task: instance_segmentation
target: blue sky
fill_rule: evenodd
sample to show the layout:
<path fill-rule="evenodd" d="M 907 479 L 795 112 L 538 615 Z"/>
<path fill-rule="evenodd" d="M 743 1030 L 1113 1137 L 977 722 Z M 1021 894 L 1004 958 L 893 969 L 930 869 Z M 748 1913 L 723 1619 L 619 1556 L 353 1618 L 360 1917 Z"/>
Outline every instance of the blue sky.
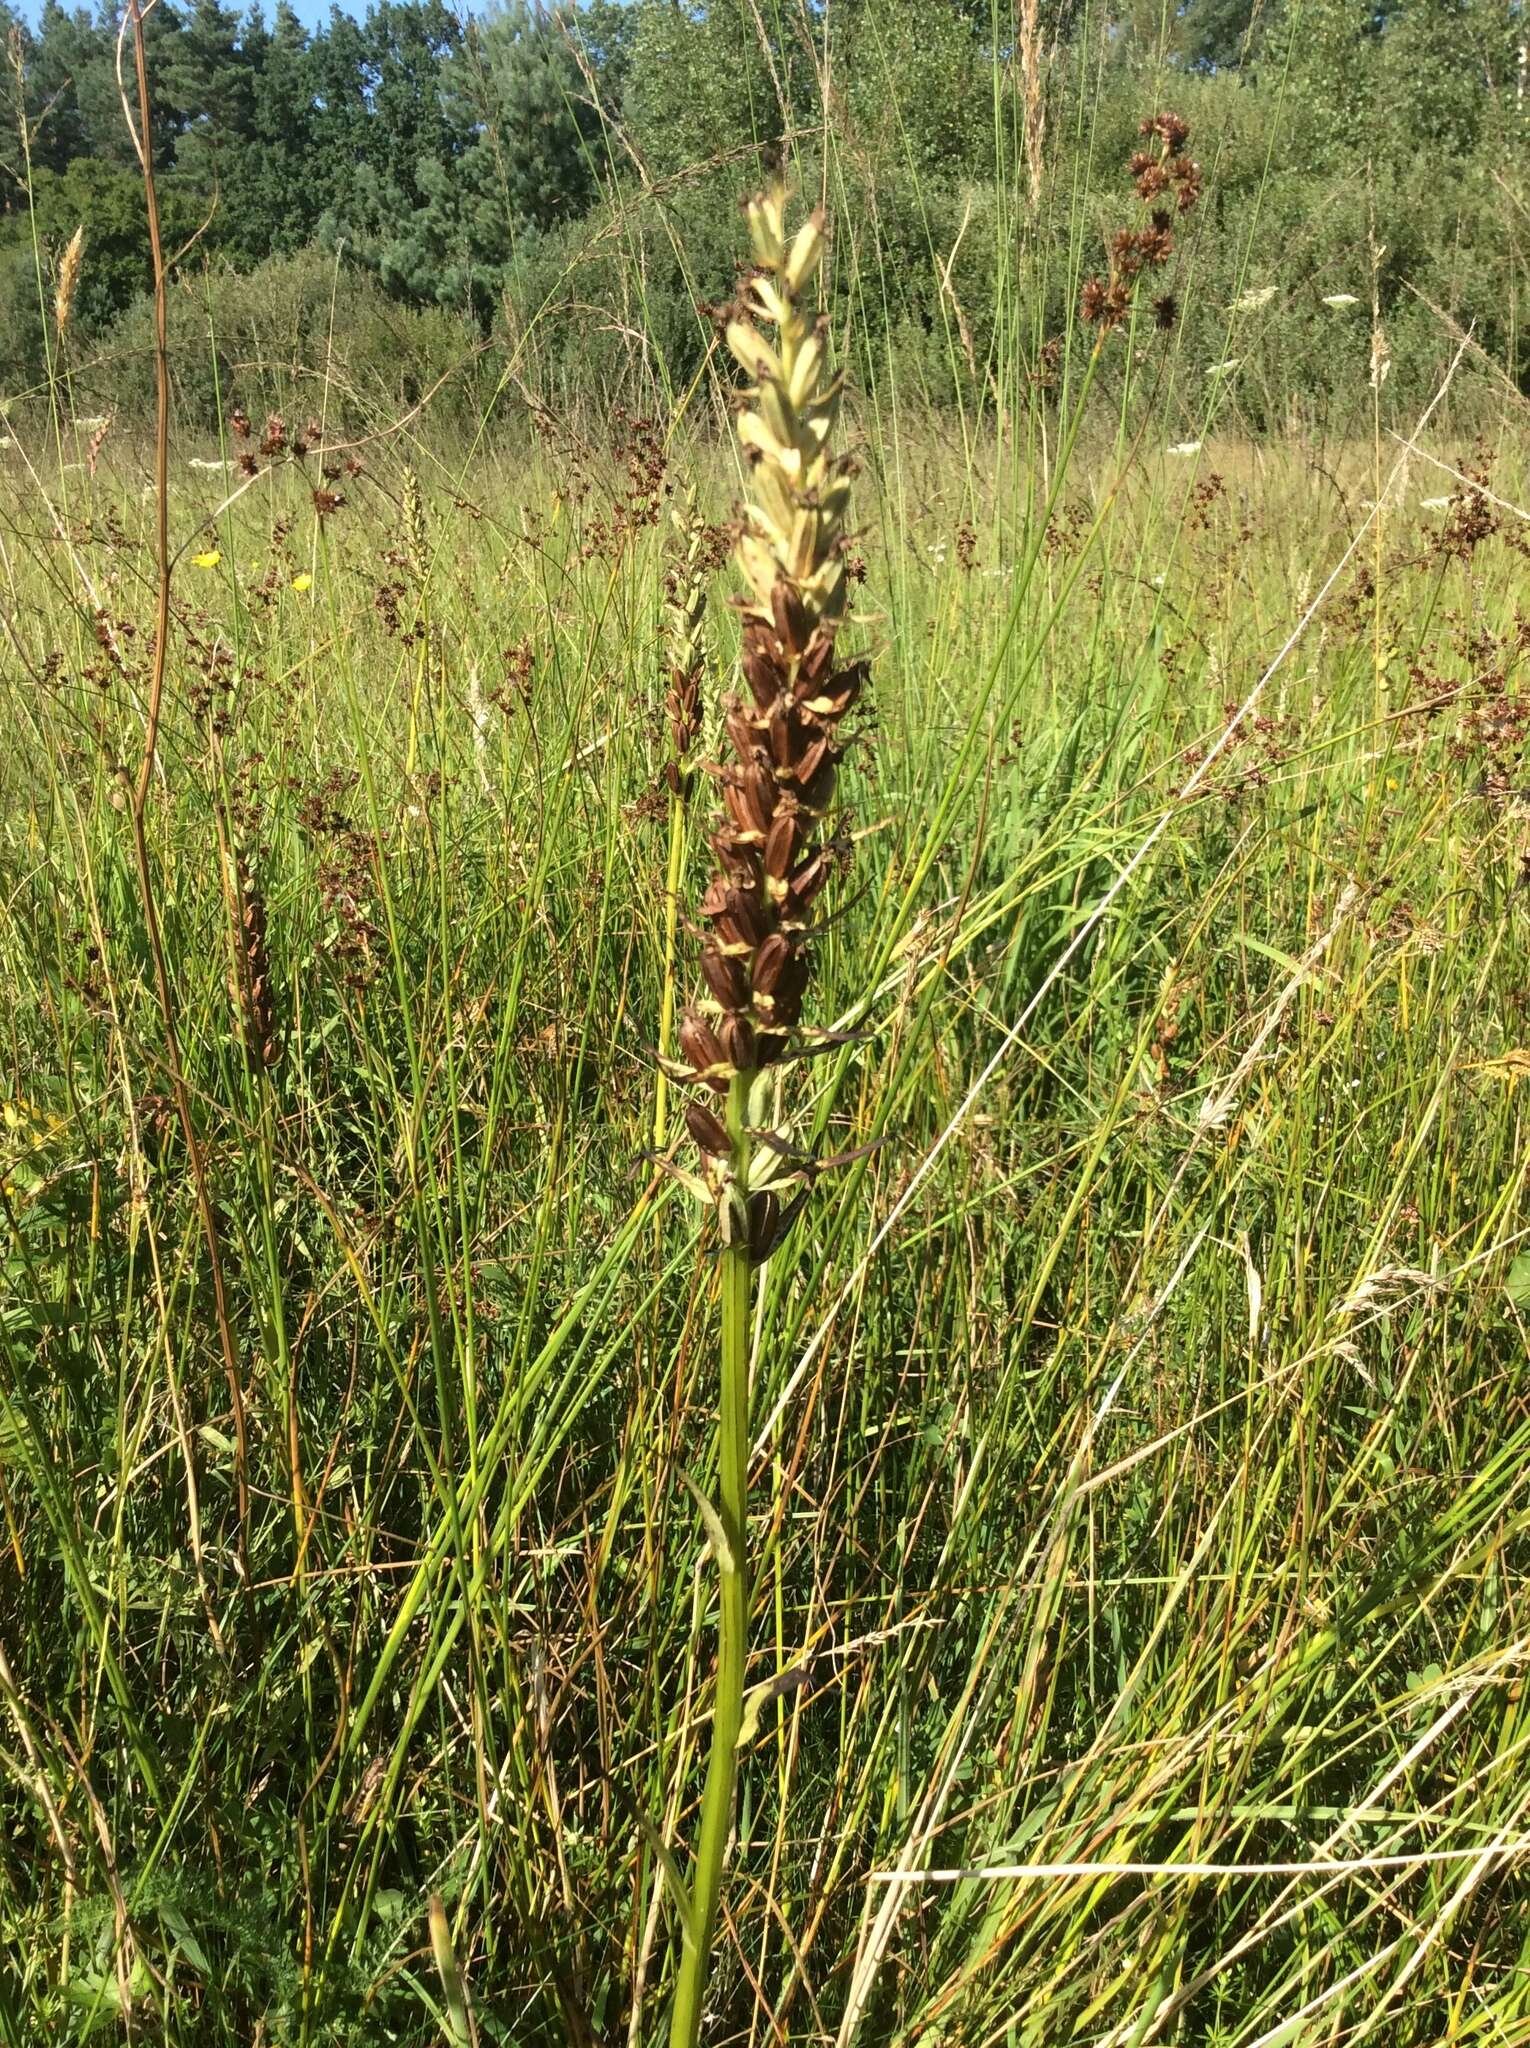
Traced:
<path fill-rule="evenodd" d="M 330 0 L 291 0 L 293 10 L 306 25 L 313 27 L 328 20 L 330 9 Z M 351 0 L 351 4 L 343 5 L 343 11 L 359 16 L 366 12 L 365 0 Z M 268 16 L 274 12 L 274 0 L 261 0 Z"/>
<path fill-rule="evenodd" d="M 301 21 L 311 28 L 327 21 L 331 10 L 331 0 L 290 0 L 293 10 Z M 41 12 L 42 0 L 20 0 L 17 9 L 23 20 L 35 25 Z M 339 0 L 343 11 L 358 17 L 364 15 L 369 0 Z M 60 0 L 71 11 L 81 5 L 90 6 L 93 12 L 98 0 Z M 461 0 L 455 0 L 454 12 L 481 13 L 480 7 L 464 7 Z M 276 0 L 260 0 L 268 21 L 275 10 Z M 249 0 L 226 0 L 226 4 L 235 5 L 242 13 Z"/>

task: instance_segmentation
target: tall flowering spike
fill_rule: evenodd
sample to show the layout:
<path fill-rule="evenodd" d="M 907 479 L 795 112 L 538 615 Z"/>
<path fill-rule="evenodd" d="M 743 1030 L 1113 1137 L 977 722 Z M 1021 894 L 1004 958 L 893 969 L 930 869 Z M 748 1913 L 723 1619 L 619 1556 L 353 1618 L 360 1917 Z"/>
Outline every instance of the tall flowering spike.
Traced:
<path fill-rule="evenodd" d="M 235 961 L 229 976 L 230 994 L 245 1052 L 252 1066 L 271 1068 L 279 1064 L 282 1048 L 276 1020 L 271 967 L 267 945 L 267 915 L 265 898 L 242 854 L 234 857 L 234 887 L 237 924 L 235 935 Z"/>
<path fill-rule="evenodd" d="M 705 656 L 703 624 L 707 600 L 707 529 L 696 509 L 694 490 L 687 490 L 671 514 L 676 530 L 676 551 L 665 577 L 663 606 L 666 659 L 669 679 L 665 707 L 670 753 L 664 769 L 664 779 L 676 798 L 688 795 L 692 778 L 690 757 L 702 730 L 701 688 Z"/>
<path fill-rule="evenodd" d="M 779 184 L 749 201 L 746 214 L 756 263 L 743 307 L 727 326 L 727 344 L 750 379 L 737 420 L 753 483 L 736 556 L 745 581 L 742 668 L 746 690 L 724 701 L 728 757 L 709 766 L 722 797 L 710 839 L 718 868 L 699 906 L 706 928 L 700 964 L 708 995 L 680 1032 L 692 1081 L 724 1094 L 736 1074 L 752 1079 L 784 1056 L 801 1019 L 816 899 L 832 873 L 834 849 L 822 836 L 845 743 L 843 724 L 865 682 L 865 664 L 838 664 L 834 642 L 846 609 L 845 527 L 850 489 L 848 460 L 832 449 L 843 380 L 830 364 L 826 330 L 813 290 L 824 248 L 824 218 L 815 212 L 788 239 L 785 189 Z M 754 1257 L 765 1257 L 789 1215 L 777 1197 L 779 1156 L 766 1149 L 739 1175 L 735 1146 L 716 1117 L 690 1117 L 729 1242 L 745 1234 Z"/>

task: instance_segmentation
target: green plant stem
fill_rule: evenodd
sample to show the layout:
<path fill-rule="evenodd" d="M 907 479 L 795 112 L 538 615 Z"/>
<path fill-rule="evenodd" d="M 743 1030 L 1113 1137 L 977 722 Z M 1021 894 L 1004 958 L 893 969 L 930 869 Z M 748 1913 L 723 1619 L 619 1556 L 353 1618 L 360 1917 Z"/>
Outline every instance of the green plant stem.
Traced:
<path fill-rule="evenodd" d="M 699 2038 L 736 1788 L 738 1739 L 742 1723 L 749 1606 L 747 1517 L 751 1268 L 747 1244 L 735 1243 L 721 1254 L 721 1328 L 718 1427 L 718 1512 L 728 1549 L 719 1557 L 719 1648 L 710 1751 L 689 1888 L 691 1911 L 686 1928 L 670 2026 L 670 2048 L 696 2048 Z M 735 1174 L 743 1185 L 749 1162 L 747 1106 L 752 1074 L 739 1072 L 731 1080 L 727 1112 Z"/>

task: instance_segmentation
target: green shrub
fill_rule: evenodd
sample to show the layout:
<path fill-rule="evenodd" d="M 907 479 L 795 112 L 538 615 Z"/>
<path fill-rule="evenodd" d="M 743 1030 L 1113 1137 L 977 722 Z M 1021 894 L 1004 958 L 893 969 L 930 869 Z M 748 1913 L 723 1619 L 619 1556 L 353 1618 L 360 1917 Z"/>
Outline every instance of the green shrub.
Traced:
<path fill-rule="evenodd" d="M 470 321 L 438 308 L 414 308 L 391 301 L 373 278 L 314 248 L 292 256 L 274 257 L 246 275 L 219 269 L 181 277 L 169 300 L 169 334 L 175 410 L 183 426 L 210 431 L 217 427 L 219 408 L 237 399 L 252 412 L 272 408 L 300 415 L 324 411 L 332 422 L 359 429 L 395 418 L 440 386 L 432 407 L 436 418 L 472 419 L 491 397 L 497 376 Z M 153 403 L 152 306 L 146 298 L 134 304 L 113 329 L 111 356 L 96 374 L 100 398 L 127 413 L 146 413 Z"/>

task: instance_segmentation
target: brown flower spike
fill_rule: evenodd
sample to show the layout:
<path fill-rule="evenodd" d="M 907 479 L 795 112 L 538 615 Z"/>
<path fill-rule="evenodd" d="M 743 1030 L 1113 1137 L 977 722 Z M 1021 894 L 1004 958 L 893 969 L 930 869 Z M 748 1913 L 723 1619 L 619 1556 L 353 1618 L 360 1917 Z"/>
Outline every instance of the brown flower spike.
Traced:
<path fill-rule="evenodd" d="M 825 222 L 816 213 L 786 242 L 784 188 L 776 186 L 748 202 L 747 215 L 756 264 L 745 307 L 727 326 L 727 343 L 751 379 L 737 425 L 752 471 L 752 493 L 736 555 L 745 580 L 742 668 L 747 691 L 724 702 L 729 759 L 708 765 L 723 798 L 710 840 L 718 867 L 699 905 L 706 930 L 699 963 L 709 996 L 682 1019 L 678 1040 L 691 1080 L 720 1099 L 755 1096 L 758 1077 L 787 1054 L 801 1020 L 816 900 L 832 872 L 838 848 L 823 836 L 845 743 L 843 723 L 864 686 L 865 663 L 837 664 L 834 643 L 846 609 L 845 523 L 849 497 L 848 462 L 831 448 L 843 380 L 830 366 L 825 323 L 803 304 L 822 260 Z M 754 1259 L 766 1258 L 793 1211 L 781 1192 L 802 1170 L 779 1140 L 753 1148 L 735 1116 L 727 1123 L 698 1098 L 686 1108 L 687 1127 L 703 1154 L 706 1196 L 717 1205 L 725 1243 L 746 1242 Z"/>

